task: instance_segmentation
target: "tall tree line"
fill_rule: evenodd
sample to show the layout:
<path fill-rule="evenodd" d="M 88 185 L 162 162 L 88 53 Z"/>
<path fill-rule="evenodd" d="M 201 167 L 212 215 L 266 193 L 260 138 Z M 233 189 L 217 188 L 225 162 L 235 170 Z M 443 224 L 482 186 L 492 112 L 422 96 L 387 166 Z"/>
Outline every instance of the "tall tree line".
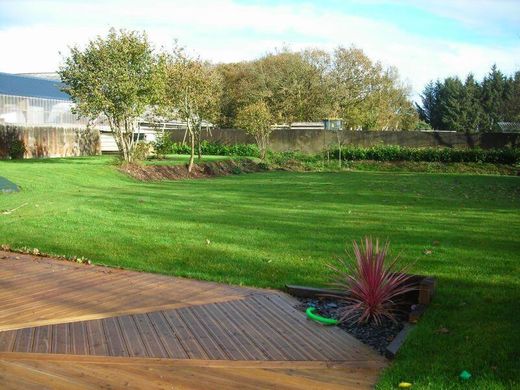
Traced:
<path fill-rule="evenodd" d="M 499 122 L 520 122 L 520 70 L 510 76 L 505 75 L 494 64 L 490 71 L 480 83 L 470 73 L 463 82 L 459 77 L 449 77 L 441 81 L 431 82 L 426 85 L 421 96 L 422 103 L 417 108 L 420 118 L 429 124 L 433 129 L 451 130 L 463 132 L 485 132 L 500 131 Z"/>
<path fill-rule="evenodd" d="M 296 121 L 319 121 L 325 118 L 342 118 L 347 129 L 379 130 L 414 129 L 419 117 L 408 97 L 409 89 L 403 85 L 395 68 L 385 68 L 378 62 L 373 62 L 361 49 L 353 47 L 348 48 L 338 47 L 332 53 L 314 49 L 310 49 L 297 52 L 284 49 L 270 53 L 256 60 L 238 63 L 222 64 L 217 67 L 222 76 L 224 90 L 221 105 L 221 125 L 225 127 L 235 126 L 237 115 L 244 107 L 261 102 L 265 103 L 275 123 L 286 124 Z"/>

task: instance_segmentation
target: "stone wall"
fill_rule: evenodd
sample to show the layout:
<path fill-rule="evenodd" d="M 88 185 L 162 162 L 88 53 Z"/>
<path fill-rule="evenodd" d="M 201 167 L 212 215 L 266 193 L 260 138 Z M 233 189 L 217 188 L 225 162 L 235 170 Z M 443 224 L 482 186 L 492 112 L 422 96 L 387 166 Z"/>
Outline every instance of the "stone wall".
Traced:
<path fill-rule="evenodd" d="M 101 154 L 100 145 L 100 138 L 99 131 L 82 128 L 37 127 L 31 127 L 0 124 L 0 159 L 9 158 L 10 150 L 22 139 L 25 149 L 24 158 L 60 157 L 95 155 Z"/>
<path fill-rule="evenodd" d="M 520 147 L 520 133 L 492 133 L 470 134 L 447 132 L 390 131 L 343 131 L 339 133 L 342 146 L 354 146 L 397 145 L 411 147 L 446 147 L 469 148 L 479 147 L 484 149 L 510 147 Z M 300 151 L 308 153 L 317 153 L 329 147 L 334 147 L 338 144 L 337 134 L 329 131 L 321 130 L 284 129 L 274 131 L 271 136 L 271 150 L 276 151 Z M 218 142 L 222 144 L 229 145 L 240 143 L 254 143 L 254 139 L 241 130 L 233 129 L 213 129 L 210 134 L 204 132 L 203 138 L 211 142 Z M 172 137 L 177 142 L 182 142 L 185 130 L 173 130 Z"/>

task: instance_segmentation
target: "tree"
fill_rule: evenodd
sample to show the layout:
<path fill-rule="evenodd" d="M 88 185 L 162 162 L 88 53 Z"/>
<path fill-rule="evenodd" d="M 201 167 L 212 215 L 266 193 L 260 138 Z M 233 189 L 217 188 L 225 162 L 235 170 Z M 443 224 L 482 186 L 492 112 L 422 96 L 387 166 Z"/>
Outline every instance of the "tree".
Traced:
<path fill-rule="evenodd" d="M 324 80 L 321 60 L 325 53 L 317 50 L 309 50 L 301 52 L 292 52 L 287 49 L 283 49 L 277 52 L 269 54 L 255 61 L 253 69 L 258 74 L 259 89 L 263 91 L 263 99 L 269 108 L 274 120 L 278 123 L 290 123 L 296 121 L 318 121 L 327 116 L 329 110 L 325 99 L 327 84 Z"/>
<path fill-rule="evenodd" d="M 243 107 L 266 98 L 267 91 L 260 79 L 258 73 L 256 72 L 254 62 L 242 62 L 238 63 L 218 64 L 217 69 L 221 76 L 223 83 L 223 91 L 220 108 L 221 112 L 220 121 L 220 125 L 224 127 L 229 127 L 234 126 L 238 110 Z"/>
<path fill-rule="evenodd" d="M 361 49 L 354 47 L 348 49 L 340 47 L 335 50 L 331 60 L 329 75 L 330 79 L 329 90 L 331 106 L 330 111 L 332 115 L 343 117 L 346 128 L 353 129 L 380 130 L 413 129 L 418 119 L 412 104 L 408 98 L 409 90 L 400 83 L 397 70 L 391 67 L 386 69 L 378 62 L 372 62 Z"/>
<path fill-rule="evenodd" d="M 503 73 L 494 65 L 493 65 L 489 74 L 484 79 L 482 83 L 482 97 L 481 102 L 484 112 L 482 127 L 483 131 L 494 131 L 498 130 L 498 122 L 502 120 L 502 114 L 503 104 L 506 99 L 506 79 Z"/>
<path fill-rule="evenodd" d="M 272 52 L 254 61 L 220 65 L 218 68 L 223 77 L 225 94 L 222 103 L 222 124 L 230 126 L 233 122 L 239 109 L 260 100 L 266 103 L 276 123 L 290 123 L 297 120 L 304 121 L 319 121 L 328 115 L 327 103 L 325 99 L 326 85 L 323 75 L 324 59 L 328 59 L 326 53 L 318 50 L 308 50 L 300 52 L 292 52 L 287 49 Z"/>
<path fill-rule="evenodd" d="M 380 68 L 380 64 L 373 65 L 369 58 L 364 54 L 362 50 L 354 47 L 348 49 L 340 47 L 335 50 L 332 58 L 330 75 L 331 79 L 331 87 L 330 92 L 332 97 L 328 99 L 332 102 L 331 114 L 335 116 L 339 116 L 343 118 L 346 129 L 355 129 L 362 128 L 364 122 L 366 123 L 367 110 L 363 107 L 366 104 L 375 81 L 376 76 Z"/>
<path fill-rule="evenodd" d="M 187 171 L 191 172 L 194 163 L 195 147 L 197 142 L 199 159 L 201 158 L 201 149 L 200 145 L 204 122 L 217 122 L 219 114 L 220 100 L 222 92 L 222 82 L 220 76 L 213 66 L 196 58 L 189 57 L 182 48 L 175 48 L 172 55 L 166 56 L 164 71 L 165 79 L 165 88 L 163 92 L 160 107 L 162 114 L 167 117 L 176 117 L 182 119 L 186 124 L 190 142 L 190 157 Z"/>
<path fill-rule="evenodd" d="M 417 113 L 408 97 L 409 93 L 409 89 L 400 83 L 397 69 L 391 67 L 383 71 L 378 72 L 375 76 L 372 88 L 362 106 L 365 113 L 361 123 L 362 129 L 377 130 L 414 130 L 419 119 Z"/>
<path fill-rule="evenodd" d="M 417 109 L 420 119 L 427 123 L 433 128 L 439 129 L 441 125 L 440 120 L 440 116 L 438 111 L 439 107 L 439 91 L 442 85 L 438 80 L 436 83 L 430 81 L 425 87 L 421 96 L 422 105 L 417 105 Z"/>
<path fill-rule="evenodd" d="M 156 102 L 160 79 L 157 74 L 158 57 L 154 53 L 145 34 L 134 31 L 130 31 L 110 29 L 106 38 L 99 37 L 89 42 L 85 50 L 75 47 L 70 48 L 70 54 L 59 71 L 60 76 L 65 86 L 64 91 L 70 95 L 75 105 L 74 112 L 79 115 L 94 120 L 101 115 L 105 117 L 109 124 L 121 155 L 124 161 L 130 163 L 134 158 L 133 152 L 138 139 L 133 135 L 138 126 L 138 119 L 148 107 Z"/>
<path fill-rule="evenodd" d="M 508 98 L 504 103 L 503 109 L 504 115 L 504 120 L 511 122 L 520 122 L 520 71 L 516 71 L 513 77 L 508 78 L 507 82 Z"/>
<path fill-rule="evenodd" d="M 458 131 L 465 131 L 464 124 L 465 121 L 463 104 L 464 98 L 464 86 L 458 77 L 448 77 L 444 82 L 439 94 L 439 100 L 440 102 L 439 107 L 442 129 L 446 129 Z"/>
<path fill-rule="evenodd" d="M 261 101 L 259 102 L 253 103 L 246 106 L 238 111 L 236 121 L 235 123 L 237 127 L 242 129 L 254 137 L 260 151 L 260 158 L 265 159 L 269 144 L 269 137 L 272 131 L 272 116 L 266 103 Z"/>
<path fill-rule="evenodd" d="M 408 97 L 409 90 L 400 83 L 397 71 L 393 68 L 384 69 L 378 62 L 374 63 L 359 49 L 353 47 L 348 49 L 339 47 L 332 54 L 321 50 L 311 49 L 298 52 L 282 49 L 266 55 L 254 61 L 220 65 L 218 68 L 224 79 L 224 96 L 221 107 L 224 126 L 234 123 L 237 113 L 241 108 L 259 101 L 265 102 L 275 123 L 288 124 L 295 121 L 320 121 L 325 118 L 342 117 L 347 128 L 380 129 L 414 128 L 417 116 Z"/>
<path fill-rule="evenodd" d="M 469 74 L 466 79 L 464 84 L 463 97 L 462 96 L 463 101 L 462 105 L 464 111 L 462 115 L 463 119 L 463 129 L 467 132 L 479 132 L 483 114 L 480 102 L 481 96 L 481 87 L 475 79 L 473 74 Z"/>

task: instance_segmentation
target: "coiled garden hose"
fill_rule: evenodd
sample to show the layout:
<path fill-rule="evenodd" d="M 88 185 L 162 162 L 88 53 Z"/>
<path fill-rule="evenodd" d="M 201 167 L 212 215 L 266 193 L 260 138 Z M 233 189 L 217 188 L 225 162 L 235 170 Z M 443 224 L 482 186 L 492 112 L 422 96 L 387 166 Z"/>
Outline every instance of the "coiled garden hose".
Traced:
<path fill-rule="evenodd" d="M 336 325 L 340 322 L 338 320 L 329 318 L 326 318 L 316 314 L 314 314 L 315 308 L 316 307 L 311 307 L 307 308 L 306 313 L 308 317 L 309 318 L 317 322 L 321 323 L 325 325 Z"/>

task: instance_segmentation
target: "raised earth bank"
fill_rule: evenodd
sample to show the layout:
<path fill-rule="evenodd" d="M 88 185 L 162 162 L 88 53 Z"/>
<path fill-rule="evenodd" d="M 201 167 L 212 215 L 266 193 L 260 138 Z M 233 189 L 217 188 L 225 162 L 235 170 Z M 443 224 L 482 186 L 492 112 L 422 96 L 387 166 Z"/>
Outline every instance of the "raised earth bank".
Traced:
<path fill-rule="evenodd" d="M 151 165 L 147 166 L 137 165 L 127 165 L 120 168 L 121 171 L 136 179 L 144 181 L 163 180 L 176 180 L 190 178 L 209 178 L 213 177 L 244 173 L 258 172 L 267 170 L 266 164 L 258 163 L 250 159 L 230 160 L 195 164 L 194 165 L 191 172 L 188 173 L 187 164 L 177 165 Z"/>

